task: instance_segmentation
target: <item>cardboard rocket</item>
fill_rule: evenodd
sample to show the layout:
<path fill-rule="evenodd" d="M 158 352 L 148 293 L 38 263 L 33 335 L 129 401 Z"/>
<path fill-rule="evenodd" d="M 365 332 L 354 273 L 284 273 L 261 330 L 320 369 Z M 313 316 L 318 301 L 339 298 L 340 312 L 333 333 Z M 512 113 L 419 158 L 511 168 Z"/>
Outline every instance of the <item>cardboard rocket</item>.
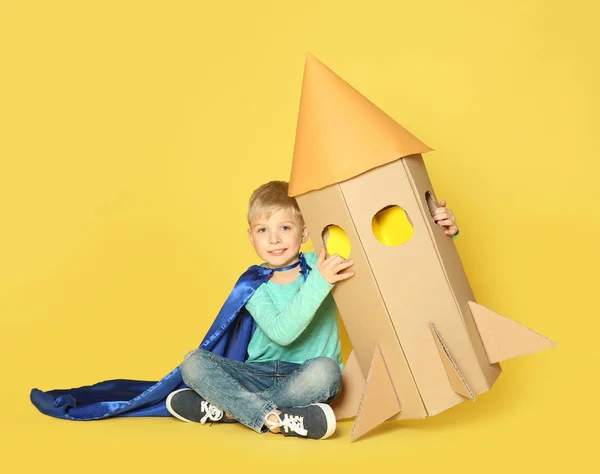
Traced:
<path fill-rule="evenodd" d="M 357 438 L 386 420 L 423 418 L 434 415 L 488 391 L 501 373 L 500 361 L 552 347 L 554 342 L 478 304 L 474 296 L 453 241 L 431 217 L 438 204 L 421 154 L 432 150 L 387 115 L 318 60 L 309 55 L 306 59 L 289 191 L 297 200 L 318 251 L 325 243 L 318 237 L 332 237 L 330 231 L 341 233 L 346 240 L 348 257 L 354 260 L 355 276 L 336 285 L 333 295 L 353 348 L 343 373 L 343 390 L 334 407 L 338 420 L 355 416 L 351 439 Z M 403 216 L 405 238 L 385 240 L 380 227 L 386 218 Z"/>

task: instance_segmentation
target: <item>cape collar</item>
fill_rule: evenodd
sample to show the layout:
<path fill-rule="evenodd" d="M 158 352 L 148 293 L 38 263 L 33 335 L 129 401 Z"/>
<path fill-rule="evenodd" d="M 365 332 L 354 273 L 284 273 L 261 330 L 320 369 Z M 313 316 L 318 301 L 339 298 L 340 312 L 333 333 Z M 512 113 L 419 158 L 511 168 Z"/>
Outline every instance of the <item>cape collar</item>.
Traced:
<path fill-rule="evenodd" d="M 293 264 L 289 265 L 285 267 L 274 269 L 267 269 L 271 272 L 282 271 L 286 271 L 294 268 L 300 265 L 301 271 L 305 282 L 307 278 L 308 272 L 312 269 L 307 263 L 303 253 L 299 253 L 299 260 Z"/>

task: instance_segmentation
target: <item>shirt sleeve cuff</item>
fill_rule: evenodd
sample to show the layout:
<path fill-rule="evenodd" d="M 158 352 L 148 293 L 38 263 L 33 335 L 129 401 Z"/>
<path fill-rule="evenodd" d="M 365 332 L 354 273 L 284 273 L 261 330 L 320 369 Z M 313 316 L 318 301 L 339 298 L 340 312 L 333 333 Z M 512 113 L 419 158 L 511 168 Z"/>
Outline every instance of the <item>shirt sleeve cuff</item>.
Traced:
<path fill-rule="evenodd" d="M 325 294 L 331 290 L 335 286 L 326 281 L 316 266 L 314 266 L 311 275 L 314 275 L 314 283 L 315 287 L 324 292 Z"/>

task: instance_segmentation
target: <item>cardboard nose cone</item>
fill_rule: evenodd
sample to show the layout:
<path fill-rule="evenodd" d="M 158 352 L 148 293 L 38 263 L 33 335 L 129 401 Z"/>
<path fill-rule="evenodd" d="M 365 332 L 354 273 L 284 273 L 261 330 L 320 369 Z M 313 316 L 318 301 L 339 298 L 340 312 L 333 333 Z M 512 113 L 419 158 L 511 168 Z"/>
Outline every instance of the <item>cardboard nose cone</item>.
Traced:
<path fill-rule="evenodd" d="M 309 54 L 306 59 L 289 190 L 290 196 L 296 196 L 349 179 L 367 171 L 405 156 L 427 152 L 432 150 L 405 129 L 316 58 Z"/>

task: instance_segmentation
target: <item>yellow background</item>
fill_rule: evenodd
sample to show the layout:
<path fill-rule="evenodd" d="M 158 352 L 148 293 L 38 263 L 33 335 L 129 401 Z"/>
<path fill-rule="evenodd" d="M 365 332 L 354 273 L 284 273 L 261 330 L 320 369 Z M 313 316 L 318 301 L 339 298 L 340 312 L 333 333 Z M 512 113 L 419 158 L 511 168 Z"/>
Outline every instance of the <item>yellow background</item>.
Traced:
<path fill-rule="evenodd" d="M 46 1 L 4 1 L 0 2 L 0 441 L 1 472 L 135 472 L 232 470 L 236 472 L 511 472 L 591 472 L 597 464 L 599 335 L 598 282 L 600 231 L 597 194 L 600 167 L 598 31 L 599 6 L 593 1 L 322 1 Z M 352 422 L 342 422 L 334 439 L 318 442 L 257 435 L 241 426 L 198 426 L 167 419 L 117 419 L 85 424 L 43 417 L 28 401 L 29 390 L 75 387 L 118 376 L 155 380 L 177 365 L 186 351 L 196 347 L 239 274 L 257 260 L 245 238 L 245 205 L 250 192 L 265 180 L 289 178 L 304 58 L 309 50 L 436 151 L 425 156 L 438 199 L 445 199 L 458 218 L 462 235 L 455 241 L 479 302 L 558 341 L 558 348 L 503 363 L 504 373 L 492 391 L 428 420 L 388 423 L 360 441 L 348 443 Z"/>

